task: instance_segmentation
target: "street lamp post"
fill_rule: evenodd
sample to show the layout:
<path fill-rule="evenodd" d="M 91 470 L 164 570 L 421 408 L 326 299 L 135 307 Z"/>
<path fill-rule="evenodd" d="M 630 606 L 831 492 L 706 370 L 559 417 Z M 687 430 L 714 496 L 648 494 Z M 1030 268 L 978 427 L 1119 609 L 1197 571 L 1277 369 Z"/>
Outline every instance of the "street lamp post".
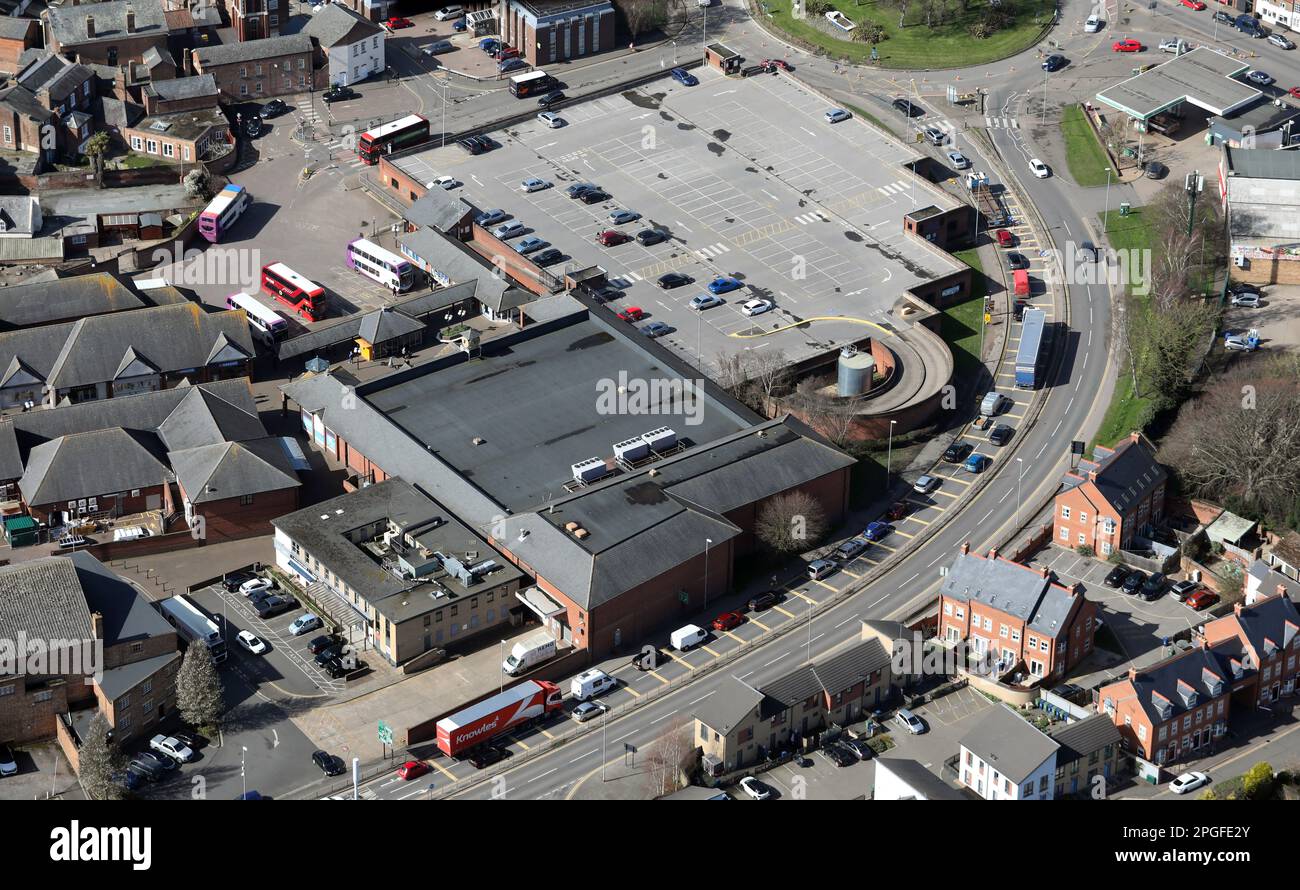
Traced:
<path fill-rule="evenodd" d="M 499 692 L 503 692 L 504 686 L 504 649 L 505 641 L 500 639 L 499 644 L 499 654 L 501 661 L 502 667 L 501 671 L 502 675 L 500 679 Z"/>
<path fill-rule="evenodd" d="M 892 437 L 896 420 L 890 420 L 889 434 L 887 456 L 887 473 L 886 492 L 890 489 L 892 478 Z"/>
<path fill-rule="evenodd" d="M 1105 195 L 1105 211 L 1103 217 L 1103 234 L 1106 233 L 1108 225 L 1109 191 L 1113 170 L 1109 165 L 1106 169 L 1107 177 L 1107 185 Z"/>
<path fill-rule="evenodd" d="M 602 782 L 607 781 L 605 777 L 607 757 L 607 723 L 608 707 L 602 711 L 602 740 L 601 763 L 601 778 Z"/>
<path fill-rule="evenodd" d="M 441 147 L 445 148 L 446 134 L 446 117 L 448 93 L 450 88 L 450 80 L 445 76 L 440 82 L 439 90 L 440 90 L 442 101 L 442 120 Z"/>
<path fill-rule="evenodd" d="M 245 765 L 245 755 L 248 750 L 246 746 L 241 746 L 241 777 L 243 788 L 243 798 L 247 798 L 247 787 Z"/>

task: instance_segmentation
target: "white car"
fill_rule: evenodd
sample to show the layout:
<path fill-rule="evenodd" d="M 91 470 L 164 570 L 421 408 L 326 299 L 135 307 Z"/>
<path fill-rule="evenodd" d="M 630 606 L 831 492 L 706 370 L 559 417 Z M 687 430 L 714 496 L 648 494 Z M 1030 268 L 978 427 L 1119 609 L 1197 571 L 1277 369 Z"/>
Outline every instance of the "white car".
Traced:
<path fill-rule="evenodd" d="M 148 745 L 151 749 L 182 763 L 188 762 L 194 758 L 194 752 L 187 746 L 175 738 L 159 734 L 153 737 Z"/>
<path fill-rule="evenodd" d="M 451 190 L 463 184 L 453 177 L 444 175 L 435 179 L 431 185 L 446 190 Z"/>
<path fill-rule="evenodd" d="M 927 494 L 938 488 L 940 484 L 940 480 L 933 476 L 926 474 L 918 478 L 913 487 L 916 492 L 922 494 Z"/>
<path fill-rule="evenodd" d="M 971 161 L 960 152 L 956 151 L 951 151 L 946 154 L 948 158 L 955 170 L 965 170 L 971 166 Z"/>
<path fill-rule="evenodd" d="M 766 800 L 770 798 L 772 793 L 771 789 L 753 776 L 747 776 L 739 781 L 739 786 L 744 793 L 752 799 L 757 800 Z"/>
<path fill-rule="evenodd" d="M 756 316 L 767 312 L 774 308 L 773 302 L 765 299 L 752 299 L 741 305 L 741 312 L 746 316 Z"/>
<path fill-rule="evenodd" d="M 526 192 L 534 192 L 546 189 L 551 187 L 552 183 L 546 180 L 538 178 L 530 178 L 524 180 L 521 184 L 521 189 Z"/>
<path fill-rule="evenodd" d="M 1089 16 L 1084 25 L 1084 29 L 1085 33 L 1098 33 L 1102 28 L 1104 23 L 1098 15 L 1094 14 Z"/>
<path fill-rule="evenodd" d="M 1265 72 L 1261 70 L 1252 70 L 1247 73 L 1246 78 L 1253 83 L 1258 85 L 1267 86 L 1273 82 L 1273 78 Z"/>
<path fill-rule="evenodd" d="M 1175 794 L 1185 794 L 1200 788 L 1210 783 L 1210 778 L 1207 774 L 1197 771 L 1192 771 L 1180 775 L 1170 783 L 1169 789 Z"/>
<path fill-rule="evenodd" d="M 268 649 L 266 643 L 249 631 L 245 630 L 238 633 L 236 638 L 238 643 L 249 652 L 256 655 L 264 654 Z"/>
<path fill-rule="evenodd" d="M 1031 158 L 1029 162 L 1032 171 L 1037 178 L 1046 178 L 1051 175 L 1049 168 L 1040 160 L 1036 158 Z"/>
<path fill-rule="evenodd" d="M 273 583 L 267 579 L 258 577 L 246 581 L 240 586 L 239 591 L 242 595 L 248 597 L 260 592 L 271 589 Z"/>
<path fill-rule="evenodd" d="M 565 125 L 565 120 L 555 113 L 548 111 L 538 113 L 537 119 L 549 128 L 558 128 Z"/>
<path fill-rule="evenodd" d="M 8 745 L 0 744 L 0 777 L 5 777 L 17 774 L 18 770 L 17 763 L 12 750 Z"/>
<path fill-rule="evenodd" d="M 897 712 L 895 719 L 900 725 L 910 733 L 916 735 L 923 734 L 926 730 L 925 724 L 915 715 L 910 710 L 903 708 Z"/>

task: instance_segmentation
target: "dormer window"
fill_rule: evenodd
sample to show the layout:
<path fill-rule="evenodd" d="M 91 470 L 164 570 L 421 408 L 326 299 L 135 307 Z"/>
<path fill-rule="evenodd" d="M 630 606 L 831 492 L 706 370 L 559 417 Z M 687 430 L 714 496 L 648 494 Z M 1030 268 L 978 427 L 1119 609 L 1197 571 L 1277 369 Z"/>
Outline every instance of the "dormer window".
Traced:
<path fill-rule="evenodd" d="M 1195 707 L 1197 703 L 1197 692 L 1190 685 L 1180 682 L 1178 689 L 1178 693 L 1185 708 L 1190 709 Z"/>
<path fill-rule="evenodd" d="M 1169 720 L 1173 715 L 1173 704 L 1168 700 L 1158 694 L 1160 693 L 1152 692 L 1152 704 L 1162 720 Z"/>
<path fill-rule="evenodd" d="M 1202 678 L 1202 682 L 1208 691 L 1211 697 L 1217 697 L 1223 692 L 1223 681 L 1219 676 L 1206 669 L 1203 673 Z"/>

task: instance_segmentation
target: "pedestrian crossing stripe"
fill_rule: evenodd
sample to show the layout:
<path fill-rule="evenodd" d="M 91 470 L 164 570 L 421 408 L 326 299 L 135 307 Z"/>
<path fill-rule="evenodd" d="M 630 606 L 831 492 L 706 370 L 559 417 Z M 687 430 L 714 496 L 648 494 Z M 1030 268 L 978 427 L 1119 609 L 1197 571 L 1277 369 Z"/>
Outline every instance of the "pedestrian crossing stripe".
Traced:
<path fill-rule="evenodd" d="M 1002 118 L 986 117 L 986 128 L 1014 129 L 1019 129 L 1019 123 L 1016 118 Z"/>

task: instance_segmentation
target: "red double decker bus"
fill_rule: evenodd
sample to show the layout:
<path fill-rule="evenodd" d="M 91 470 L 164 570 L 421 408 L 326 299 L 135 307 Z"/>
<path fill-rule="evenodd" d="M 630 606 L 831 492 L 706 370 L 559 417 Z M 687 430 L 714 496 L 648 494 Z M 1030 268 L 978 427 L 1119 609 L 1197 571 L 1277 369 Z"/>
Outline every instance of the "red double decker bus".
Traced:
<path fill-rule="evenodd" d="M 365 132 L 360 137 L 357 150 L 359 158 L 368 165 L 375 165 L 383 155 L 398 151 L 426 141 L 429 136 L 429 122 L 419 115 L 412 114 Z"/>
<path fill-rule="evenodd" d="M 280 262 L 263 266 L 261 284 L 262 290 L 279 302 L 287 306 L 307 321 L 312 322 L 320 320 L 324 317 L 326 310 L 326 297 L 324 288 L 314 283 Z"/>

